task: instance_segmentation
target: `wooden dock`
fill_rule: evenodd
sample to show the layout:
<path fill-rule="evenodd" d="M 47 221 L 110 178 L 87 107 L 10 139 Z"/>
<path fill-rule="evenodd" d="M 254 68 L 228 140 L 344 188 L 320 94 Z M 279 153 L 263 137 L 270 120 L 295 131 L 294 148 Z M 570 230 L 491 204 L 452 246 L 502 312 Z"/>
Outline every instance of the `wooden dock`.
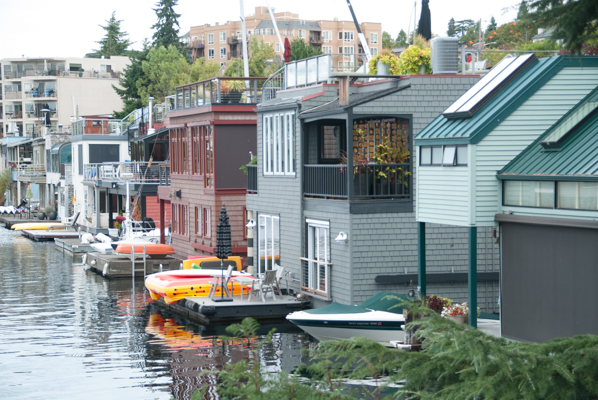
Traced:
<path fill-rule="evenodd" d="M 21 231 L 23 235 L 33 240 L 38 241 L 48 241 L 57 239 L 74 238 L 79 238 L 79 233 L 72 229 L 54 229 L 48 230 L 42 229 L 44 230 L 25 230 Z"/>
<path fill-rule="evenodd" d="M 19 214 L 3 214 L 0 218 L 0 223 L 3 223 L 7 229 L 11 229 L 13 225 L 23 223 L 37 223 L 42 222 L 38 218 L 28 217 L 26 212 Z M 60 222 L 59 220 L 55 222 Z"/>
<path fill-rule="evenodd" d="M 238 322 L 247 317 L 251 317 L 261 322 L 266 321 L 280 321 L 285 320 L 286 315 L 292 312 L 310 308 L 310 301 L 305 300 L 301 301 L 290 295 L 283 295 L 283 300 L 277 295 L 275 301 L 270 294 L 267 298 L 265 304 L 260 298 L 254 297 L 249 301 L 246 294 L 242 300 L 240 296 L 232 296 L 233 301 L 221 302 L 215 301 L 208 297 L 188 297 L 172 304 L 168 305 L 161 299 L 152 303 L 178 314 L 188 319 L 203 325 L 217 324 Z M 218 296 L 214 297 L 217 301 Z"/>
<path fill-rule="evenodd" d="M 98 252 L 88 252 L 83 258 L 83 263 L 90 267 L 90 269 L 107 278 L 132 278 L 133 274 L 133 263 L 129 255 L 105 254 Z M 162 271 L 175 270 L 180 269 L 183 260 L 171 256 L 167 256 L 163 258 L 154 258 L 147 256 L 145 260 L 145 270 L 144 267 L 144 259 L 138 254 L 135 261 L 134 273 L 135 277 L 143 278 L 146 275 Z"/>
<path fill-rule="evenodd" d="M 89 244 L 85 244 L 78 238 L 56 238 L 55 243 L 56 249 L 62 252 L 72 255 L 82 255 L 94 251 L 93 247 Z"/>

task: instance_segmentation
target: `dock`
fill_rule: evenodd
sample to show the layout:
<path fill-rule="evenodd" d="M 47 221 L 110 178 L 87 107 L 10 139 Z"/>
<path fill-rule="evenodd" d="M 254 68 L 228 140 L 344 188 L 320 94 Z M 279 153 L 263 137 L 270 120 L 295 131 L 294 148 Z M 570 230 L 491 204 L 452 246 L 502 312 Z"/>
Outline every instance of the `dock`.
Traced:
<path fill-rule="evenodd" d="M 268 296 L 265 302 L 255 296 L 249 301 L 246 294 L 243 299 L 237 295 L 233 295 L 232 301 L 220 302 L 213 300 L 218 300 L 218 295 L 213 299 L 206 297 L 188 297 L 172 304 L 168 305 L 162 299 L 152 302 L 158 306 L 164 308 L 185 318 L 203 325 L 230 323 L 238 322 L 247 317 L 252 317 L 261 323 L 267 321 L 283 321 L 287 315 L 292 312 L 310 308 L 311 302 L 304 300 L 299 300 L 295 297 L 288 295 L 283 295 L 283 300 L 277 296 L 275 300 Z"/>
<path fill-rule="evenodd" d="M 93 271 L 107 278 L 131 278 L 134 272 L 135 277 L 143 278 L 146 275 L 163 271 L 173 270 L 177 270 L 181 269 L 182 259 L 170 256 L 166 256 L 162 258 L 153 258 L 150 256 L 146 256 L 145 261 L 138 253 L 135 259 L 134 267 L 130 255 L 124 254 L 105 254 L 98 252 L 88 252 L 83 258 L 83 264 L 87 265 Z"/>
<path fill-rule="evenodd" d="M 38 241 L 49 241 L 57 239 L 76 238 L 79 242 L 79 232 L 72 229 L 53 229 L 49 230 L 44 229 L 40 230 L 25 230 L 21 231 L 23 235 L 33 240 Z"/>
<path fill-rule="evenodd" d="M 93 247 L 89 244 L 85 244 L 78 238 L 55 238 L 55 243 L 56 249 L 64 253 L 71 255 L 82 255 L 94 251 Z"/>
<path fill-rule="evenodd" d="M 3 223 L 7 229 L 11 229 L 13 225 L 23 223 L 37 223 L 42 222 L 38 218 L 28 217 L 26 212 L 19 214 L 3 214 L 0 218 L 0 223 Z M 59 220 L 55 222 L 60 222 Z"/>

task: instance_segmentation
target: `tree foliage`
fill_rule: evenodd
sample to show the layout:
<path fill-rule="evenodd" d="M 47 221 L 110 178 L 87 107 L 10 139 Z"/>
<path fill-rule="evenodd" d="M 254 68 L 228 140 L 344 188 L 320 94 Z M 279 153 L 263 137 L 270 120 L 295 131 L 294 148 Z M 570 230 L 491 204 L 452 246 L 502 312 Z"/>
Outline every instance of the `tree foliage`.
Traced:
<path fill-rule="evenodd" d="M 497 28 L 497 26 L 495 18 L 492 16 L 489 24 L 486 29 L 486 33 L 488 32 L 495 31 Z"/>
<path fill-rule="evenodd" d="M 452 37 L 453 37 L 456 35 L 457 31 L 456 32 L 455 22 L 454 18 L 451 18 L 448 24 L 447 35 L 447 36 Z"/>
<path fill-rule="evenodd" d="M 578 0 L 574 1 L 556 0 L 531 0 L 530 5 L 531 12 L 530 16 L 539 26 L 547 28 L 554 26 L 555 30 L 552 35 L 553 40 L 563 39 L 565 47 L 572 52 L 580 54 L 585 43 L 598 43 L 598 2 L 595 0 Z"/>
<path fill-rule="evenodd" d="M 143 105 L 137 84 L 138 80 L 144 80 L 145 74 L 144 74 L 142 65 L 145 60 L 146 62 L 150 48 L 147 42 L 143 42 L 143 50 L 139 51 L 129 51 L 129 57 L 132 63 L 125 67 L 123 72 L 119 78 L 119 87 L 113 86 L 113 88 L 123 101 L 124 103 L 124 109 L 119 112 L 115 111 L 113 115 L 114 118 L 119 119 L 123 118 L 136 109 L 143 107 Z"/>
<path fill-rule="evenodd" d="M 254 35 L 250 43 L 250 51 L 251 55 L 248 62 L 250 76 L 257 77 L 269 76 L 276 70 L 276 66 L 272 62 L 276 54 L 272 45 L 267 44 L 262 40 L 258 41 Z"/>
<path fill-rule="evenodd" d="M 394 46 L 394 42 L 392 38 L 388 32 L 384 31 L 383 33 L 382 31 L 382 48 L 385 49 L 392 49 Z"/>
<path fill-rule="evenodd" d="M 307 58 L 315 56 L 322 54 L 320 49 L 310 45 L 308 42 L 301 38 L 295 38 L 290 42 L 291 56 L 291 61 L 301 60 Z M 252 54 L 253 56 L 253 49 Z"/>
<path fill-rule="evenodd" d="M 179 49 L 181 46 L 179 39 L 179 33 L 180 27 L 177 19 L 182 15 L 175 13 L 174 8 L 177 4 L 178 0 L 160 0 L 154 5 L 158 8 L 153 9 L 155 12 L 158 20 L 151 28 L 156 30 L 152 37 L 154 47 L 158 47 L 163 46 L 167 48 L 172 45 Z"/>
<path fill-rule="evenodd" d="M 87 55 L 90 57 L 99 58 L 102 56 L 108 58 L 113 55 L 118 56 L 128 55 L 128 47 L 132 44 L 128 38 L 127 40 L 128 33 L 121 31 L 121 24 L 122 20 L 117 20 L 115 17 L 115 11 L 113 11 L 110 19 L 106 20 L 107 26 L 98 25 L 105 30 L 105 37 L 96 43 L 100 44 L 100 50 L 92 50 L 95 52 Z"/>
<path fill-rule="evenodd" d="M 173 91 L 175 87 L 189 82 L 189 66 L 185 58 L 174 45 L 170 45 L 167 49 L 163 46 L 156 47 L 152 47 L 148 53 L 147 60 L 142 62 L 143 77 L 136 82 L 137 86 L 138 92 L 143 104 L 147 104 L 150 96 L 154 97 L 158 103 L 163 102 L 165 97 Z"/>
<path fill-rule="evenodd" d="M 400 47 L 407 47 L 408 43 L 407 36 L 406 32 L 402 29 L 401 29 L 395 41 L 395 46 Z"/>

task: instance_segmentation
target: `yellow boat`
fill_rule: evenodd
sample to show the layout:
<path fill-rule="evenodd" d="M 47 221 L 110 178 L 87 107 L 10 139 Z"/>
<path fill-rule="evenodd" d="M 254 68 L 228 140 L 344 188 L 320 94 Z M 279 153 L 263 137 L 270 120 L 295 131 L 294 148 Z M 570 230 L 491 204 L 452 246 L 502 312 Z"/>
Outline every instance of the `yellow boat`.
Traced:
<path fill-rule="evenodd" d="M 32 223 L 24 223 L 16 224 L 12 225 L 11 229 L 19 231 L 22 230 L 45 230 L 49 228 L 63 228 L 66 226 L 61 223 L 45 222 L 34 222 Z"/>
<path fill-rule="evenodd" d="M 145 280 L 145 285 L 149 292 L 152 299 L 158 300 L 162 297 L 168 305 L 176 302 L 185 297 L 207 297 L 211 288 L 211 284 L 214 280 L 214 276 L 221 276 L 222 270 L 201 270 L 191 269 L 189 270 L 182 270 L 166 271 L 149 275 Z M 240 295 L 242 289 L 244 294 L 248 294 L 250 290 L 247 284 L 243 289 L 240 283 L 229 281 L 228 288 L 232 295 Z M 254 278 L 250 275 L 242 272 L 232 271 L 232 278 L 239 277 Z M 220 287 L 217 287 L 215 295 L 220 297 Z"/>

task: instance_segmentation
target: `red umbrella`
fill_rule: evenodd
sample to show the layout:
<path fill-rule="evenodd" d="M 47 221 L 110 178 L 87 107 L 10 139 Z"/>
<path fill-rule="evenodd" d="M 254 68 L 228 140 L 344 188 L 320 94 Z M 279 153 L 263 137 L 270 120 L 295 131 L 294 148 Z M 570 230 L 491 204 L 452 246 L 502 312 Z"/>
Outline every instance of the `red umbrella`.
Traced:
<path fill-rule="evenodd" d="M 291 48 L 290 43 L 287 37 L 285 37 L 284 50 L 284 58 L 285 62 L 290 62 L 291 60 Z"/>

